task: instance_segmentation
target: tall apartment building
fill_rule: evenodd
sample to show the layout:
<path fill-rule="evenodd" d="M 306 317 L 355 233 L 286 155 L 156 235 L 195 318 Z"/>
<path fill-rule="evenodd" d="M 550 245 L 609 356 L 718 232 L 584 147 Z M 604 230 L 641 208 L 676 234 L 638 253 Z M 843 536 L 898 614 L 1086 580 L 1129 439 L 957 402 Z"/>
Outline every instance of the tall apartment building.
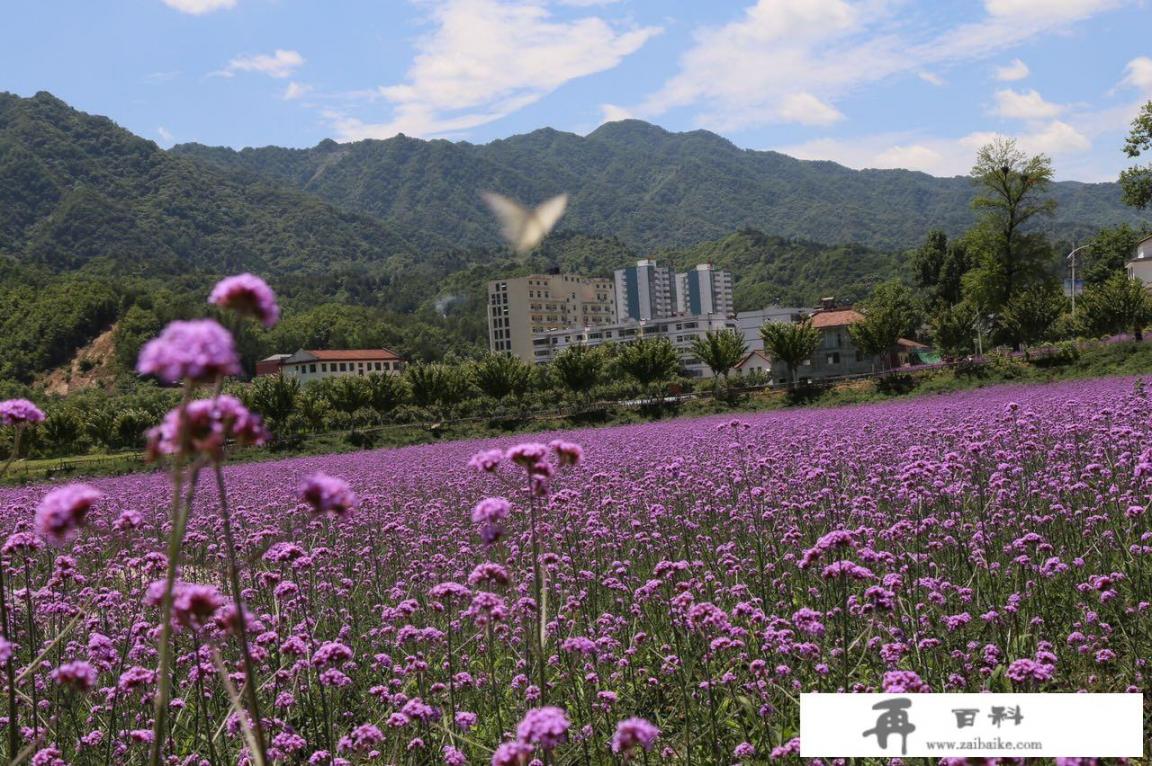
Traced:
<path fill-rule="evenodd" d="M 510 353 L 527 362 L 534 362 L 533 335 L 562 328 L 591 327 L 616 322 L 616 303 L 612 280 L 605 278 L 588 278 L 576 275 L 533 275 L 517 278 L 489 281 L 488 286 L 488 314 L 489 346 L 491 351 Z"/>
<path fill-rule="evenodd" d="M 676 274 L 676 308 L 678 314 L 699 316 L 716 315 L 723 317 L 729 316 L 734 312 L 733 293 L 733 279 L 730 272 L 715 269 L 710 263 L 698 265 L 688 272 Z"/>
<path fill-rule="evenodd" d="M 619 321 L 645 321 L 673 316 L 676 311 L 675 276 L 671 268 L 659 266 L 654 260 L 641 259 L 633 266 L 616 270 L 614 276 L 616 314 Z"/>

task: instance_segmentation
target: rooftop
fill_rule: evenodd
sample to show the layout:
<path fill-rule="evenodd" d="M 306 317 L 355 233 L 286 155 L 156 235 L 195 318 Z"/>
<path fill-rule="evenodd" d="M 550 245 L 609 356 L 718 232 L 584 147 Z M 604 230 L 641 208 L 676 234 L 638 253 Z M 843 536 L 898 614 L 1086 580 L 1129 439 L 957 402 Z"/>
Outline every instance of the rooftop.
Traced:
<path fill-rule="evenodd" d="M 299 350 L 296 355 L 308 355 L 312 360 L 321 361 L 374 361 L 378 360 L 385 361 L 396 361 L 402 358 L 392 350 L 382 348 L 380 349 L 357 349 L 335 350 Z"/>
<path fill-rule="evenodd" d="M 862 321 L 864 318 L 862 314 L 852 309 L 838 309 L 834 310 L 825 310 L 814 313 L 811 317 L 812 328 L 823 329 L 850 325 Z"/>

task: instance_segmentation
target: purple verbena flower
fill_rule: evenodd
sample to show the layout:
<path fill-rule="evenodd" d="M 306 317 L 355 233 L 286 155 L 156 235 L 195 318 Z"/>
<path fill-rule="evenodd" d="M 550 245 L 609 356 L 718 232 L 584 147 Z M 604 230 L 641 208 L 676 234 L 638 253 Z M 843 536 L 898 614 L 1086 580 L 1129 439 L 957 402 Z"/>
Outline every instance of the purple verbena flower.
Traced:
<path fill-rule="evenodd" d="M 88 485 L 77 483 L 54 489 L 47 493 L 38 505 L 35 517 L 35 526 L 37 534 L 43 539 L 53 545 L 63 545 L 74 539 L 83 525 L 87 514 L 93 504 L 104 494 Z"/>
<path fill-rule="evenodd" d="M 275 326 L 280 319 L 280 310 L 274 293 L 264 280 L 250 273 L 242 273 L 222 280 L 215 285 L 209 297 L 209 303 L 246 315 L 252 316 L 268 328 Z"/>
<path fill-rule="evenodd" d="M 214 320 L 203 320 L 174 321 L 165 328 L 158 337 L 146 343 L 140 352 L 136 370 L 143 375 L 153 375 L 166 382 L 173 383 L 183 380 L 195 382 L 210 382 L 221 376 L 237 375 L 242 371 L 231 334 Z"/>

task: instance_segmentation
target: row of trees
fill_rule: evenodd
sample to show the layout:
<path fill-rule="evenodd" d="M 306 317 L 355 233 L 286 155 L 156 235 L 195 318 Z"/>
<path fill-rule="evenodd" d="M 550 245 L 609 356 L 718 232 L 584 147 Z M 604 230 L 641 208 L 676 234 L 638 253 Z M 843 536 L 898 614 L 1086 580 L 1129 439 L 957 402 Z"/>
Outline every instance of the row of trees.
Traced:
<path fill-rule="evenodd" d="M 619 398 L 650 393 L 654 386 L 678 379 L 682 365 L 675 347 L 665 338 L 647 338 L 623 345 L 594 347 L 573 346 L 560 352 L 550 365 L 540 368 L 507 354 L 489 354 L 464 362 L 413 363 L 399 376 L 377 374 L 329 378 L 304 385 L 286 376 L 263 376 L 237 388 L 235 393 L 267 418 L 272 429 L 291 432 L 398 422 L 414 422 L 451 416 L 515 414 L 564 401 L 588 403 L 593 397 Z"/>
<path fill-rule="evenodd" d="M 1063 248 L 1056 248 L 1034 223 L 1054 210 L 1055 201 L 1045 196 L 1054 175 L 1050 159 L 1044 155 L 1027 156 L 1011 139 L 997 139 L 979 150 L 971 175 L 979 190 L 972 204 L 979 213 L 978 223 L 961 237 L 950 240 L 942 231 L 932 231 L 922 246 L 910 255 L 910 284 L 892 282 L 881 285 L 864 304 L 865 321 L 850 330 L 856 345 L 867 355 L 881 358 L 899 337 L 924 338 L 945 355 L 958 356 L 1001 344 L 1019 347 L 1047 341 L 1130 332 L 1140 339 L 1143 327 L 1152 321 L 1152 303 L 1142 283 L 1128 278 L 1123 269 L 1145 232 L 1126 225 L 1101 230 L 1080 252 L 1079 276 L 1085 286 L 1074 304 L 1066 295 L 1061 282 L 1067 266 Z M 1126 201 L 1140 208 L 1152 203 L 1152 166 L 1125 171 L 1121 178 Z M 1126 150 L 1133 157 L 1152 146 L 1152 101 L 1134 123 Z"/>

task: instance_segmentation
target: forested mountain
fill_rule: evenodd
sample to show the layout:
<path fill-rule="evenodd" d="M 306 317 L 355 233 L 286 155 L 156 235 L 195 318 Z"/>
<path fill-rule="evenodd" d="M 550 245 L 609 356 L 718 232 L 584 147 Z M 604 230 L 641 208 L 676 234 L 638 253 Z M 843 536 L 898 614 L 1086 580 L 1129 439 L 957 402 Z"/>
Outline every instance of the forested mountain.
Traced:
<path fill-rule="evenodd" d="M 186 146 L 168 152 L 102 118 L 77 111 L 43 92 L 29 99 L 0 93 L 0 380 L 26 381 L 70 359 L 75 350 L 115 325 L 116 358 L 129 370 L 138 345 L 171 319 L 202 314 L 207 290 L 217 277 L 247 269 L 261 273 L 281 295 L 286 321 L 273 332 L 249 331 L 239 336 L 246 364 L 264 354 L 307 346 L 390 345 L 416 360 L 471 353 L 485 346 L 485 281 L 550 269 L 604 275 L 634 259 L 653 255 L 680 268 L 710 260 L 735 273 L 737 309 L 759 308 L 769 303 L 810 305 L 825 294 L 858 301 L 877 283 L 901 274 L 905 251 L 934 226 L 955 232 L 970 224 L 971 183 L 900 171 L 854 171 L 829 163 L 804 162 L 771 152 L 745 152 L 709 132 L 673 134 L 637 121 L 608 124 L 586 138 L 547 129 L 481 146 L 404 138 L 342 145 L 327 141 L 312 149 L 233 150 Z M 529 257 L 517 258 L 497 242 L 494 223 L 478 199 L 482 187 L 532 201 L 566 190 L 574 197 L 558 231 Z M 1115 185 L 1056 184 L 1058 230 L 1094 227 L 1135 217 L 1119 204 Z"/>
<path fill-rule="evenodd" d="M 392 227 L 368 216 L 342 211 L 286 185 L 243 179 L 212 165 L 162 151 L 154 143 L 132 135 L 107 119 L 77 112 L 47 93 L 26 99 L 0 93 L 0 253 L 15 254 L 20 262 L 60 270 L 79 269 L 141 275 L 248 270 L 282 273 L 325 272 L 331 262 L 378 262 L 416 254 L 415 248 Z"/>
<path fill-rule="evenodd" d="M 916 246 L 931 227 L 957 235 L 973 224 L 972 183 L 967 177 L 941 178 L 904 170 L 854 170 L 829 162 L 802 161 L 776 152 L 743 150 L 709 131 L 671 133 L 642 121 L 628 120 L 605 124 L 585 138 L 547 128 L 482 145 L 405 137 L 340 144 L 327 140 L 310 149 L 261 148 L 238 151 L 187 144 L 173 148 L 172 154 L 205 160 L 248 177 L 278 181 L 315 194 L 343 209 L 369 214 L 410 230 L 430 232 L 457 246 L 497 244 L 497 228 L 479 201 L 479 190 L 492 189 L 530 202 L 566 191 L 572 200 L 561 229 L 617 238 L 638 249 L 690 246 L 746 228 L 831 244 L 853 244 L 891 250 Z M 1102 226 L 1137 221 L 1137 214 L 1122 204 L 1119 185 L 1061 182 L 1052 187 L 1059 209 L 1045 225 L 1051 235 L 1068 240 L 1081 239 Z"/>

